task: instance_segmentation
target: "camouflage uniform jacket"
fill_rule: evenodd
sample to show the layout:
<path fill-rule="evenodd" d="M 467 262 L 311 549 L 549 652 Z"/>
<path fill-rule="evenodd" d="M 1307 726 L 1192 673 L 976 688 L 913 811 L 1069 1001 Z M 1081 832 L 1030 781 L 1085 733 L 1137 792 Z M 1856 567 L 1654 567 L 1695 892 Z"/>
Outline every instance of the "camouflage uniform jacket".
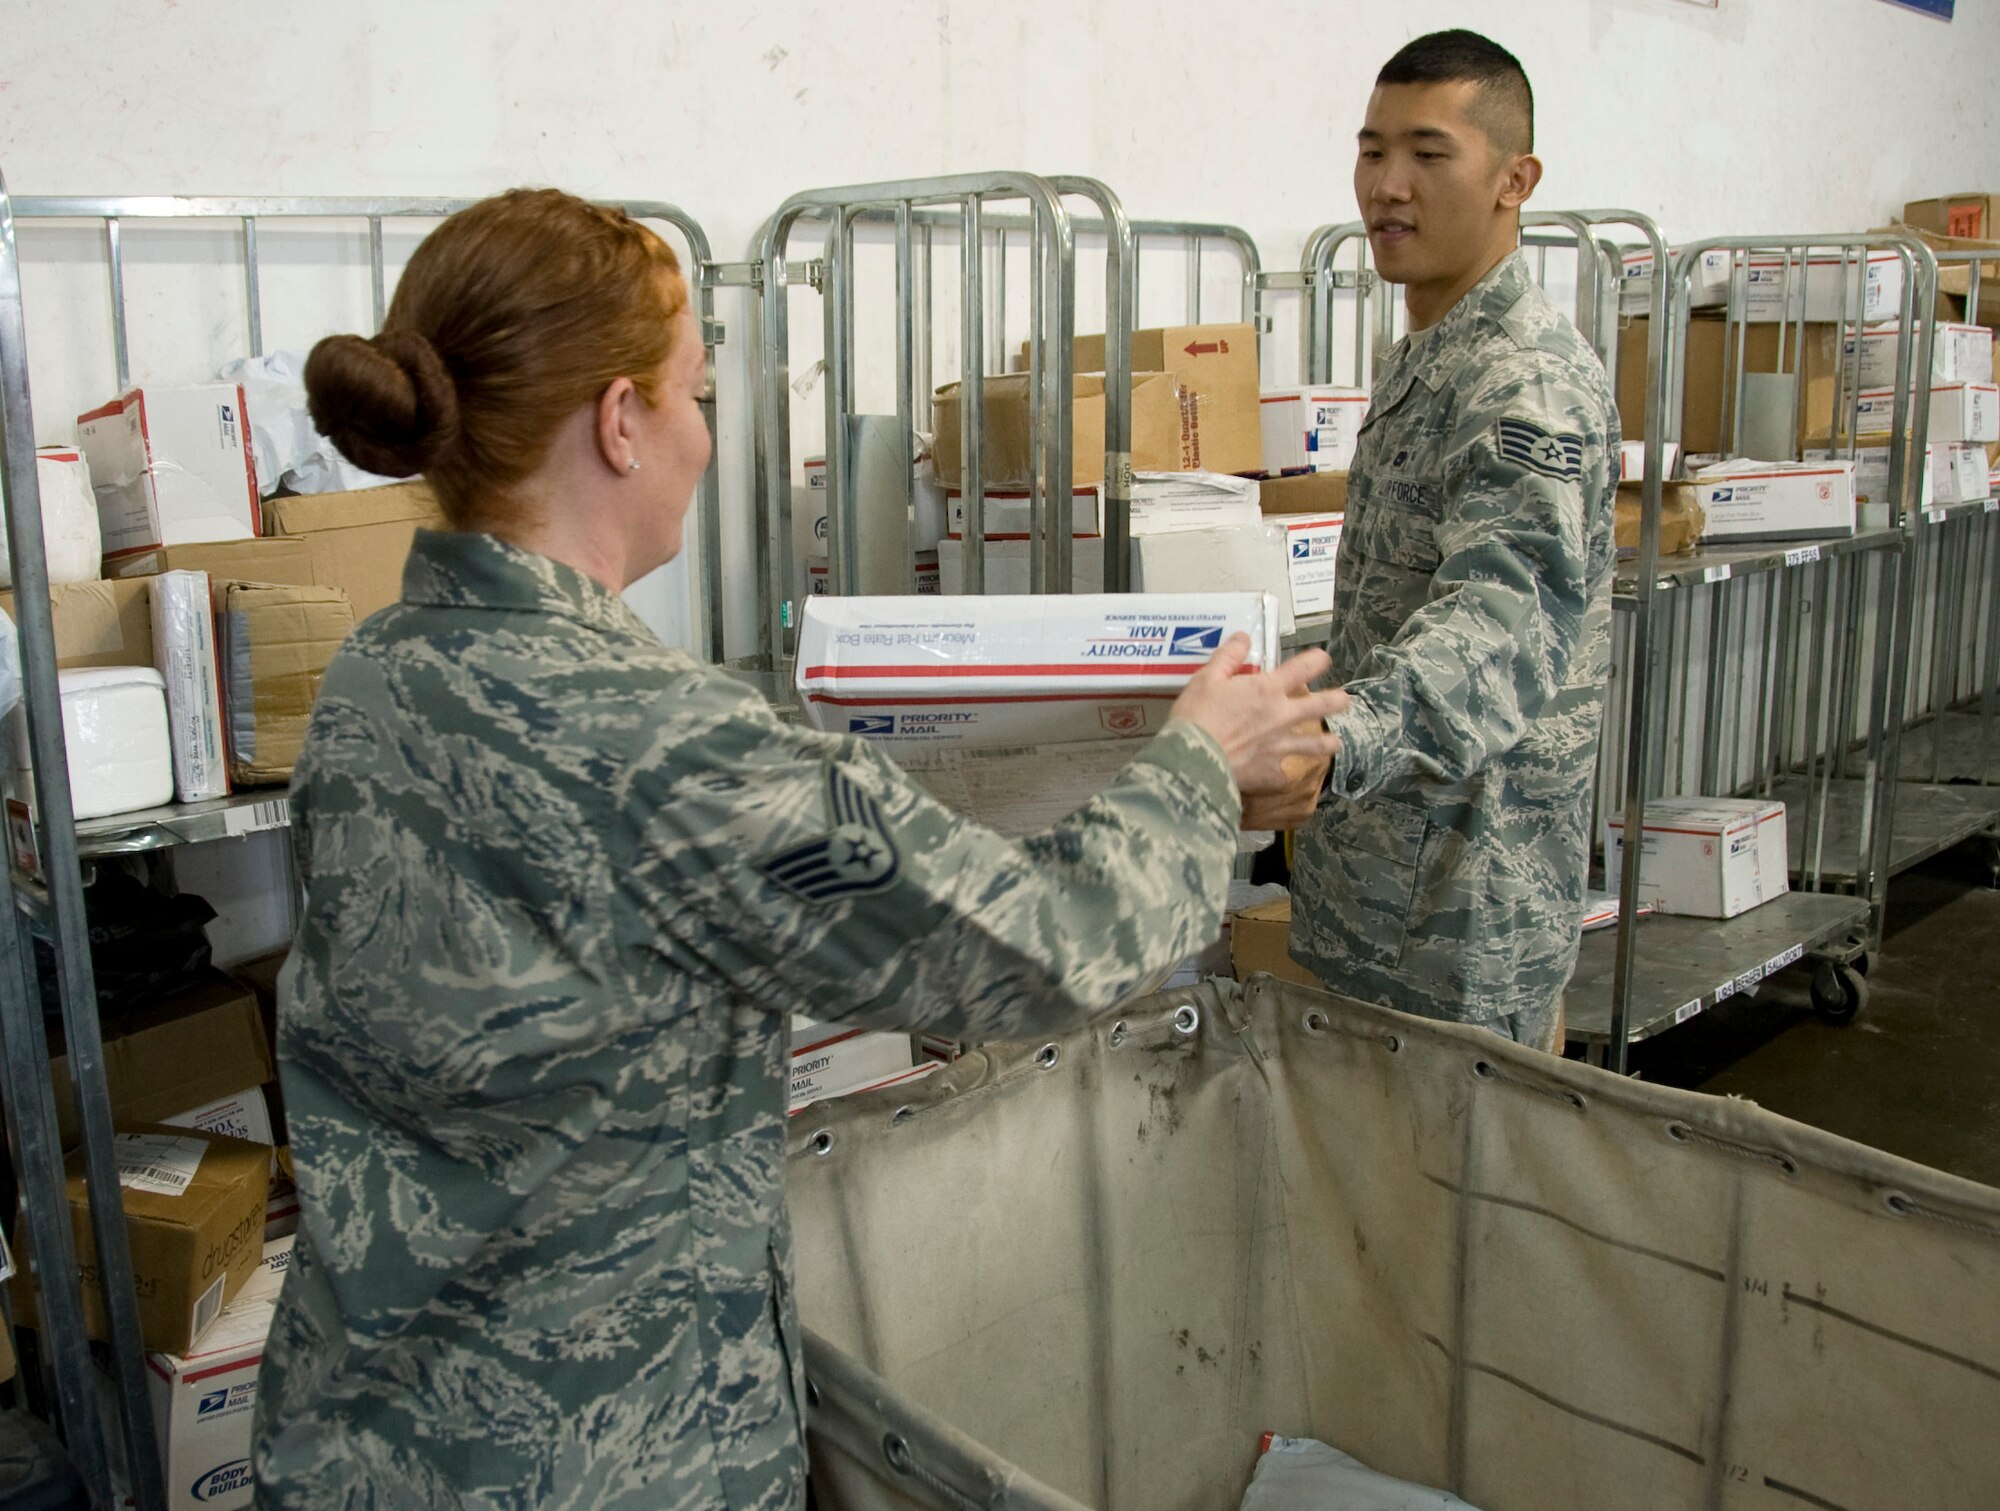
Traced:
<path fill-rule="evenodd" d="M 1479 1022 L 1554 1005 L 1574 968 L 1587 866 L 1589 810 L 1608 659 L 1620 429 L 1601 361 L 1535 285 L 1518 251 L 1503 261 L 1428 332 L 1393 349 L 1382 368 L 1352 468 L 1329 651 L 1354 705 L 1335 725 L 1344 742 L 1319 809 L 1295 841 L 1293 955 L 1333 987 L 1366 1000 L 1433 1017 Z"/>
<path fill-rule="evenodd" d="M 781 723 L 748 688 L 662 645 L 617 597 L 577 571 L 481 535 L 419 534 L 401 602 L 360 627 L 328 671 L 293 787 L 295 842 L 305 893 L 301 929 L 281 981 L 280 1064 L 298 1170 L 303 1224 L 263 1364 L 254 1455 L 260 1505 L 292 1508 L 528 1507 L 590 1511 L 797 1508 L 803 1497 L 802 1382 L 783 1193 L 788 1013 L 987 1038 L 1054 1031 L 1112 1005 L 1217 933 L 1240 809 L 1220 748 L 1192 725 L 1169 724 L 1109 789 L 1042 836 L 1009 842 L 940 808 L 873 747 Z"/>

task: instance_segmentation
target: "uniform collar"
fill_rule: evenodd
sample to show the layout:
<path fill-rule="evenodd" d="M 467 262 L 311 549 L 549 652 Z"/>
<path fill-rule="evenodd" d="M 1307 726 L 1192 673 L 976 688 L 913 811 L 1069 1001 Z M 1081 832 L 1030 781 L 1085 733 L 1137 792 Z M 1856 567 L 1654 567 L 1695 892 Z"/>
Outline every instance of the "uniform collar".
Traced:
<path fill-rule="evenodd" d="M 602 629 L 630 630 L 639 623 L 622 599 L 590 576 L 564 563 L 522 549 L 486 533 L 421 530 L 417 530 L 405 568 L 402 601 L 407 605 L 551 613 Z"/>
<path fill-rule="evenodd" d="M 1385 404 L 1400 398 L 1411 382 L 1419 379 L 1436 393 L 1469 350 L 1469 339 L 1481 326 L 1492 327 L 1533 287 L 1523 254 L 1517 247 L 1476 284 L 1430 329 L 1422 342 L 1413 344 L 1406 339 L 1395 348 L 1382 384 Z"/>

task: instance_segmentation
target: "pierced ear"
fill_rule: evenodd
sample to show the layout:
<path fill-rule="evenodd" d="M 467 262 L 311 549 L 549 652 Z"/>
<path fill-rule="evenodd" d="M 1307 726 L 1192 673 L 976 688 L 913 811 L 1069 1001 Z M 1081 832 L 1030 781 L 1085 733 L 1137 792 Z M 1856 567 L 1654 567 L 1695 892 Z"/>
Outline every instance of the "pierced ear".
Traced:
<path fill-rule="evenodd" d="M 600 458 L 610 471 L 622 475 L 627 469 L 627 459 L 632 455 L 636 438 L 627 432 L 628 400 L 638 393 L 629 378 L 620 377 L 607 386 L 596 403 L 595 435 Z"/>

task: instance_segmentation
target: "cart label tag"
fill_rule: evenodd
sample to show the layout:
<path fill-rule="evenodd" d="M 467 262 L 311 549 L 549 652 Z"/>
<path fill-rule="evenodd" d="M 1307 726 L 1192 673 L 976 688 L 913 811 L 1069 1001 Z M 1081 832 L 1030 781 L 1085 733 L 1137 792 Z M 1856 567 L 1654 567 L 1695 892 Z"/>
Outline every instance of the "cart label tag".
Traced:
<path fill-rule="evenodd" d="M 1685 1004 L 1676 1010 L 1673 1021 L 1675 1026 L 1679 1026 L 1700 1013 L 1704 1009 L 1700 998 Z"/>
<path fill-rule="evenodd" d="M 1723 983 L 1716 988 L 1714 994 L 1715 1004 L 1719 1005 L 1737 994 L 1738 987 L 1736 981 L 1732 980 Z"/>
<path fill-rule="evenodd" d="M 1727 580 L 1732 576 L 1732 565 L 1725 563 L 1704 568 L 1703 583 L 1710 584 Z"/>
<path fill-rule="evenodd" d="M 1821 558 L 1821 547 L 1814 545 L 1787 550 L 1785 560 L 1787 568 L 1793 568 L 1818 562 Z"/>
<path fill-rule="evenodd" d="M 1988 497 L 1983 503 L 1983 513 L 1988 514 L 2000 513 L 2000 498 Z"/>
<path fill-rule="evenodd" d="M 1764 974 L 1768 977 L 1804 958 L 1805 947 L 1801 944 L 1793 946 L 1771 959 L 1764 968 Z"/>
<path fill-rule="evenodd" d="M 1933 525 L 1940 525 L 1946 522 L 1947 512 L 1945 508 L 1930 508 L 1925 511 L 1927 521 Z"/>
<path fill-rule="evenodd" d="M 288 799 L 280 798 L 250 805 L 240 805 L 224 811 L 224 825 L 226 836 L 235 837 L 288 826 L 290 819 Z"/>
<path fill-rule="evenodd" d="M 1751 968 L 1737 977 L 1734 983 L 1735 992 L 1749 993 L 1755 990 L 1765 978 L 1767 968 L 1760 966 Z"/>

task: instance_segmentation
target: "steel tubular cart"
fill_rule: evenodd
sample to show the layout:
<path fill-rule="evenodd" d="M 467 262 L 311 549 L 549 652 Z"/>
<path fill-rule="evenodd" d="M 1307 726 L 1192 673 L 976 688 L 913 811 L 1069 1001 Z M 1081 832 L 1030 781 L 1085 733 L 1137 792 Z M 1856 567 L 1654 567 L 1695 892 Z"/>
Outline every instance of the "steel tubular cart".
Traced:
<path fill-rule="evenodd" d="M 39 840 L 38 875 L 0 868 L 0 901 L 17 926 L 0 928 L 0 1050 L 7 1132 L 30 1234 L 29 1255 L 38 1275 L 42 1325 L 25 1379 L 37 1406 L 55 1421 L 95 1504 L 111 1505 L 111 1456 L 97 1409 L 33 955 L 37 934 L 52 944 L 69 1065 L 75 1086 L 92 1229 L 108 1327 L 109 1359 L 129 1492 L 140 1511 L 162 1511 L 168 1500 L 156 1439 L 118 1179 L 84 900 L 85 870 L 94 860 L 285 828 L 289 804 L 282 789 L 253 789 L 232 797 L 76 823 L 70 794 L 43 535 L 17 231 L 21 221 L 96 224 L 101 230 L 109 286 L 114 375 L 121 390 L 132 378 L 125 277 L 127 232 L 136 224 L 219 222 L 240 232 L 248 355 L 262 354 L 264 304 L 259 255 L 259 226 L 361 222 L 365 226 L 375 324 L 387 313 L 385 226 L 435 220 L 474 202 L 455 198 L 11 197 L 0 182 L 0 452 Z M 711 367 L 707 419 L 713 436 L 713 350 L 721 340 L 707 239 L 698 221 L 664 201 L 616 202 L 634 217 L 665 224 L 682 239 Z M 712 464 L 700 492 L 701 576 L 706 648 L 712 660 L 721 650 L 716 474 Z"/>

